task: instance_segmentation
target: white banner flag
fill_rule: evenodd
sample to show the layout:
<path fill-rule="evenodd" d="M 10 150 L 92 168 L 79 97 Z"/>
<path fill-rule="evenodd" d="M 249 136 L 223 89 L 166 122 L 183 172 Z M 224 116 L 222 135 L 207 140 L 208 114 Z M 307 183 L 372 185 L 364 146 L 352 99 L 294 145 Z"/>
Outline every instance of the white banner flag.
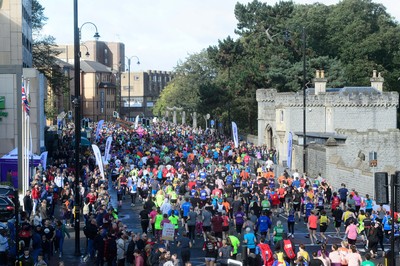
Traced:
<path fill-rule="evenodd" d="M 139 116 L 140 115 L 137 115 L 135 121 L 134 128 L 137 129 L 138 128 Z"/>
<path fill-rule="evenodd" d="M 232 131 L 233 137 L 235 148 L 238 148 L 239 146 L 238 131 L 237 126 L 235 122 L 232 122 Z"/>
<path fill-rule="evenodd" d="M 92 147 L 96 160 L 96 162 L 99 167 L 100 173 L 102 178 L 105 178 L 104 173 L 104 171 L 102 159 L 100 151 L 97 145 L 93 144 L 92 143 Z"/>
<path fill-rule="evenodd" d="M 104 156 L 104 160 L 108 162 L 109 160 L 111 147 L 112 141 L 112 136 L 109 136 L 106 141 L 105 150 Z"/>

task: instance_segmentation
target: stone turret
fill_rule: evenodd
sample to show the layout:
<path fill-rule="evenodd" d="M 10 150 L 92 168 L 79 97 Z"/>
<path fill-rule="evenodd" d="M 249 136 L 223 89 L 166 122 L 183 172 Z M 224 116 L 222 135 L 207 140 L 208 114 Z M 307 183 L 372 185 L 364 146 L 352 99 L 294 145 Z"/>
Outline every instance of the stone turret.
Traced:
<path fill-rule="evenodd" d="M 326 92 L 326 88 L 327 80 L 324 76 L 324 70 L 316 70 L 316 75 L 313 81 L 314 81 L 315 93 L 316 95 L 321 94 L 325 94 Z"/>
<path fill-rule="evenodd" d="M 377 70 L 373 70 L 373 75 L 371 79 L 370 78 L 371 83 L 371 87 L 375 88 L 376 89 L 381 92 L 383 92 L 383 88 L 384 78 L 382 77 L 380 71 L 377 76 Z"/>

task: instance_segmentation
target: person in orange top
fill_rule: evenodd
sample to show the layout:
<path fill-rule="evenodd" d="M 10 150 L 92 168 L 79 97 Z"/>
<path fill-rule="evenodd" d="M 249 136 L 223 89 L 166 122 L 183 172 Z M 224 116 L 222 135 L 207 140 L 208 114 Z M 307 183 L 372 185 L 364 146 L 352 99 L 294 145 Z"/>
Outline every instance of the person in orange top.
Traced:
<path fill-rule="evenodd" d="M 314 240 L 317 241 L 318 241 L 316 234 L 318 219 L 319 218 L 315 215 L 315 211 L 313 210 L 312 209 L 311 214 L 308 218 L 308 224 L 307 222 L 310 238 L 312 246 L 313 244 L 314 246 Z"/>
<path fill-rule="evenodd" d="M 278 177 L 278 181 L 279 185 L 283 185 L 282 184 L 284 180 L 285 182 L 286 178 L 283 174 Z"/>
<path fill-rule="evenodd" d="M 274 178 L 274 176 L 275 176 L 273 171 L 267 171 L 266 174 L 266 178 Z"/>
<path fill-rule="evenodd" d="M 244 170 L 242 170 L 240 174 L 240 177 L 245 180 L 247 180 L 249 177 L 249 173 Z"/>
<path fill-rule="evenodd" d="M 223 207 L 224 206 L 226 213 L 228 213 L 229 215 L 230 211 L 230 204 L 225 197 L 222 203 Z"/>
<path fill-rule="evenodd" d="M 286 189 L 282 186 L 284 185 L 280 185 L 280 186 L 277 191 L 279 196 L 280 203 L 280 207 L 282 208 L 284 204 L 285 199 Z"/>

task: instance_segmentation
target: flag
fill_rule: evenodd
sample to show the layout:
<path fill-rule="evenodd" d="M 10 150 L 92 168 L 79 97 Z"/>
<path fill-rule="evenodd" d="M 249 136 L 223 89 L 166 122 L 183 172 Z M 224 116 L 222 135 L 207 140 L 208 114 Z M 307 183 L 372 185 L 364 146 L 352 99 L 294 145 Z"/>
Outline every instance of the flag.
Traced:
<path fill-rule="evenodd" d="M 239 144 L 238 135 L 238 131 L 237 126 L 235 122 L 232 122 L 232 131 L 234 142 L 235 148 L 238 148 Z"/>
<path fill-rule="evenodd" d="M 288 145 L 287 162 L 287 166 L 290 170 L 291 169 L 292 155 L 293 136 L 292 132 L 289 132 L 288 135 Z"/>
<path fill-rule="evenodd" d="M 47 161 L 48 152 L 46 151 L 42 153 L 40 157 L 40 160 L 44 170 L 46 169 Z"/>
<path fill-rule="evenodd" d="M 137 115 L 135 121 L 134 128 L 137 129 L 138 128 L 139 116 L 140 115 Z"/>
<path fill-rule="evenodd" d="M 97 145 L 93 144 L 92 143 L 92 147 L 96 160 L 96 162 L 99 168 L 101 177 L 104 179 L 105 177 L 104 172 L 103 163 L 100 151 Z"/>
<path fill-rule="evenodd" d="M 96 134 L 96 141 L 98 141 L 100 136 L 100 132 L 102 128 L 104 121 L 105 120 L 100 120 L 97 125 Z"/>
<path fill-rule="evenodd" d="M 110 155 L 110 152 L 112 140 L 112 138 L 113 137 L 109 136 L 106 141 L 105 152 L 104 156 L 104 160 L 108 162 L 110 158 L 109 159 Z"/>
<path fill-rule="evenodd" d="M 22 80 L 22 105 L 25 112 L 28 117 L 30 114 L 30 108 L 28 99 L 28 95 L 25 92 L 24 80 Z"/>

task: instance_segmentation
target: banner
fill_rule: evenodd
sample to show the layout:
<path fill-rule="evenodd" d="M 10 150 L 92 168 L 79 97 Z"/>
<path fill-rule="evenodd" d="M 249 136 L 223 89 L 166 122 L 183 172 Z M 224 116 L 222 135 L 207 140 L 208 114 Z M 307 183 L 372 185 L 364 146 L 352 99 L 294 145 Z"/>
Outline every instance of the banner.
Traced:
<path fill-rule="evenodd" d="M 42 163 L 43 170 L 46 170 L 47 161 L 48 151 L 46 151 L 42 153 L 40 157 L 41 165 Z"/>
<path fill-rule="evenodd" d="M 169 240 L 173 241 L 174 239 L 175 233 L 175 229 L 173 224 L 171 223 L 165 223 L 163 226 L 162 233 L 162 235 L 161 239 L 165 240 Z"/>
<path fill-rule="evenodd" d="M 109 159 L 110 155 L 110 152 L 112 140 L 112 136 L 109 136 L 106 141 L 105 150 L 104 156 L 104 160 L 108 162 L 110 158 Z"/>
<path fill-rule="evenodd" d="M 292 150 L 293 136 L 292 132 L 289 132 L 288 137 L 288 144 L 287 161 L 287 166 L 290 170 L 291 168 L 292 154 Z"/>
<path fill-rule="evenodd" d="M 232 122 L 232 131 L 233 137 L 235 148 L 238 148 L 239 146 L 238 131 L 237 126 L 235 122 Z"/>
<path fill-rule="evenodd" d="M 135 121 L 134 128 L 137 129 L 139 120 L 139 115 L 137 115 Z"/>
<path fill-rule="evenodd" d="M 100 131 L 102 128 L 104 121 L 105 120 L 100 120 L 98 123 L 96 131 L 96 141 L 98 141 L 99 137 Z"/>
<path fill-rule="evenodd" d="M 96 160 L 96 162 L 99 167 L 100 173 L 102 178 L 105 178 L 104 173 L 104 171 L 102 159 L 100 151 L 97 145 L 93 144 L 92 143 L 92 147 Z"/>

